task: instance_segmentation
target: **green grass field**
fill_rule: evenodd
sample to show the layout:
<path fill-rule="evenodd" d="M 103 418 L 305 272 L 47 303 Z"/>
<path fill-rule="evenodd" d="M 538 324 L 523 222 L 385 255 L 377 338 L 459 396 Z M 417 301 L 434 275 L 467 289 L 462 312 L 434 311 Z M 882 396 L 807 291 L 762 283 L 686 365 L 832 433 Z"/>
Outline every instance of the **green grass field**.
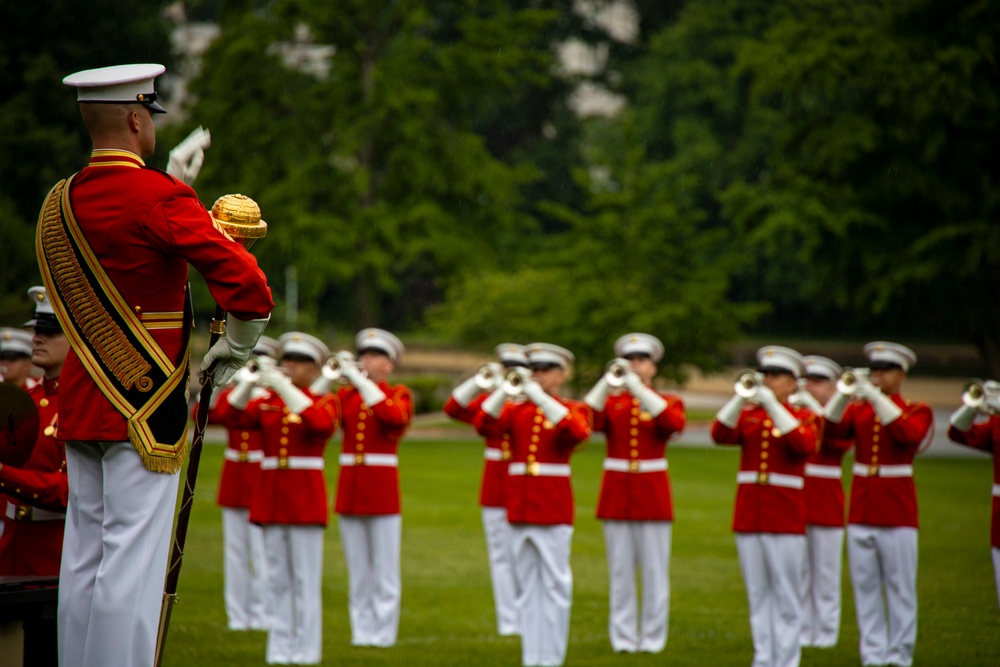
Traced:
<path fill-rule="evenodd" d="M 480 442 L 403 442 L 400 464 L 403 490 L 402 611 L 398 645 L 390 649 L 352 648 L 349 643 L 346 572 L 335 516 L 326 534 L 323 586 L 324 624 L 324 665 L 520 665 L 519 640 L 496 636 L 486 554 L 477 501 L 482 459 Z M 746 600 L 730 525 L 737 457 L 736 449 L 672 448 L 669 458 L 675 505 L 671 575 L 672 589 L 669 640 L 664 654 L 615 655 L 607 639 L 607 578 L 601 525 L 593 516 L 600 476 L 601 446 L 589 445 L 573 459 L 577 514 L 573 548 L 574 597 L 567 665 L 746 666 L 752 657 Z M 919 459 L 916 467 L 922 526 L 919 539 L 919 626 L 915 660 L 917 665 L 1000 665 L 1000 619 L 988 543 L 991 463 L 983 459 Z M 163 665 L 178 667 L 264 664 L 265 633 L 228 632 L 223 607 L 221 521 L 215 498 L 222 448 L 212 444 L 205 448 L 180 583 L 180 601 L 173 613 Z M 803 650 L 802 665 L 859 665 L 853 604 L 845 564 L 844 603 L 840 641 L 836 648 Z M 332 444 L 328 452 L 328 483 L 332 495 L 337 472 Z"/>

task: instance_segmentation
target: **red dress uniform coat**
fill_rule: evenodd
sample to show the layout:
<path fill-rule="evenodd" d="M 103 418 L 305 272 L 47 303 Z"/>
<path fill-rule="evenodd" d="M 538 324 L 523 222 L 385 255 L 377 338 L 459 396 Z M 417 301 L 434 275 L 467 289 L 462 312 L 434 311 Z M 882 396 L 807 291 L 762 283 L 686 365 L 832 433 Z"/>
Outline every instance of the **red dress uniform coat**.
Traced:
<path fill-rule="evenodd" d="M 328 500 L 324 468 L 312 465 L 323 459 L 327 442 L 337 430 L 339 410 L 337 396 L 328 394 L 319 398 L 304 390 L 315 402 L 300 414 L 291 413 L 280 397 L 274 392 L 250 402 L 245 410 L 240 411 L 225 401 L 221 418 L 232 428 L 258 429 L 261 433 L 265 459 L 261 466 L 258 483 L 251 500 L 249 518 L 252 523 L 263 525 L 328 525 Z M 307 460 L 312 467 L 299 467 L 296 461 Z M 267 466 L 269 459 L 276 464 L 272 467 Z"/>
<path fill-rule="evenodd" d="M 832 438 L 825 427 L 825 420 L 817 418 L 823 432 L 819 451 L 815 452 L 807 461 L 804 492 L 807 512 L 807 524 L 811 525 L 843 528 L 845 521 L 845 499 L 842 477 L 832 478 L 809 474 L 810 467 L 819 466 L 823 469 L 833 469 L 842 470 L 842 461 L 845 454 L 854 443 L 850 440 Z"/>
<path fill-rule="evenodd" d="M 393 515 L 401 512 L 398 469 L 396 465 L 365 465 L 365 456 L 372 454 L 398 456 L 398 445 L 413 418 L 413 403 L 411 391 L 403 385 L 390 385 L 382 381 L 378 385 L 387 398 L 373 407 L 366 405 L 354 387 L 341 388 L 338 393 L 343 409 L 343 423 L 344 433 L 342 455 L 354 457 L 354 465 L 341 465 L 335 509 L 338 514 L 357 515 Z"/>
<path fill-rule="evenodd" d="M 501 438 L 486 438 L 486 456 L 482 479 L 479 503 L 484 507 L 503 507 L 504 491 L 507 476 L 508 466 L 511 455 L 510 451 L 509 434 L 505 433 Z M 468 406 L 463 408 L 453 397 L 449 398 L 444 407 L 444 412 L 453 419 L 474 425 L 475 417 L 479 414 L 481 405 L 489 395 L 484 393 L 476 397 Z"/>
<path fill-rule="evenodd" d="M 231 407 L 226 399 L 234 388 L 228 387 L 220 392 L 216 404 L 209 412 L 208 423 L 226 426 L 227 434 L 227 445 L 224 456 L 218 491 L 217 502 L 221 507 L 249 509 L 252 497 L 259 481 L 260 471 L 260 461 L 263 457 L 263 438 L 259 429 L 235 428 L 227 425 L 224 415 Z"/>
<path fill-rule="evenodd" d="M 4 529 L 0 541 L 0 576 L 13 575 L 59 575 L 65 519 L 53 518 L 38 520 L 42 514 L 65 512 L 68 498 L 68 485 L 64 444 L 54 438 L 58 419 L 58 378 L 46 380 L 32 387 L 29 392 L 38 407 L 41 427 L 37 442 L 24 466 L 19 468 L 4 465 L 0 473 L 0 490 L 7 494 L 0 496 L 0 510 L 3 514 Z"/>
<path fill-rule="evenodd" d="M 607 458 L 628 461 L 630 471 L 604 470 L 596 517 L 602 519 L 640 521 L 645 520 L 668 521 L 673 519 L 671 490 L 668 473 L 664 470 L 640 472 L 641 461 L 665 459 L 667 443 L 671 436 L 683 430 L 686 423 L 683 401 L 677 396 L 663 394 L 668 406 L 655 419 L 643 410 L 638 399 L 626 392 L 608 397 L 604 410 L 593 412 L 594 431 L 607 433 Z"/>
<path fill-rule="evenodd" d="M 794 478 L 803 478 L 806 459 L 817 450 L 819 437 L 816 417 L 807 409 L 784 405 L 800 422 L 799 428 L 775 438 L 773 421 L 764 408 L 754 405 L 745 406 L 735 428 L 729 428 L 716 420 L 712 427 L 712 437 L 715 443 L 723 445 L 732 444 L 742 446 L 740 473 L 755 475 L 759 483 L 738 483 L 734 513 L 733 528 L 734 532 L 805 534 L 806 520 L 805 498 L 802 488 L 792 488 L 771 483 L 769 476 L 774 474 L 787 475 Z"/>
<path fill-rule="evenodd" d="M 94 152 L 90 165 L 79 172 L 73 180 L 70 195 L 73 211 L 96 257 L 127 304 L 138 313 L 183 313 L 189 262 L 204 278 L 214 298 L 226 311 L 243 320 L 266 318 L 273 306 L 269 287 L 253 256 L 214 227 L 212 219 L 190 187 L 159 170 L 145 168 L 142 159 L 126 151 L 116 151 L 110 158 L 106 152 Z M 63 397 L 72 396 L 72 403 L 65 400 L 59 426 L 59 439 L 91 441 L 128 441 L 125 418 L 102 393 L 72 349 L 68 354 L 61 377 Z M 179 328 L 153 328 L 150 332 L 168 357 L 179 363 L 183 352 L 184 332 Z"/>
<path fill-rule="evenodd" d="M 998 452 L 1000 448 L 1000 417 L 991 416 L 987 422 L 974 424 L 969 431 L 964 432 L 957 429 L 953 426 L 949 427 L 948 436 L 954 442 L 993 454 L 993 482 L 994 490 L 992 495 L 991 546 L 995 548 L 1000 548 L 1000 491 L 1000 456 Z"/>
<path fill-rule="evenodd" d="M 848 406 L 839 425 L 828 421 L 826 428 L 831 437 L 855 439 L 856 464 L 862 464 L 877 473 L 879 466 L 894 465 L 912 465 L 914 457 L 933 423 L 933 416 L 929 407 L 919 403 L 912 403 L 895 394 L 889 398 L 904 411 L 902 415 L 887 426 L 883 426 L 869 402 L 855 402 Z M 892 527 L 918 527 L 917 500 L 913 475 L 902 477 L 876 476 L 853 476 L 848 522 L 852 524 Z"/>
<path fill-rule="evenodd" d="M 531 475 L 535 464 L 569 465 L 569 459 L 577 445 L 588 438 L 591 432 L 589 408 L 583 402 L 558 398 L 560 402 L 569 409 L 569 413 L 557 424 L 553 424 L 535 404 L 529 401 L 506 403 L 498 419 L 481 411 L 474 421 L 478 432 L 487 438 L 500 439 L 508 433 L 511 450 L 510 465 L 519 464 L 524 466 L 528 474 L 507 476 L 504 505 L 507 509 L 509 522 L 547 525 L 574 524 L 574 500 L 569 476 Z"/>

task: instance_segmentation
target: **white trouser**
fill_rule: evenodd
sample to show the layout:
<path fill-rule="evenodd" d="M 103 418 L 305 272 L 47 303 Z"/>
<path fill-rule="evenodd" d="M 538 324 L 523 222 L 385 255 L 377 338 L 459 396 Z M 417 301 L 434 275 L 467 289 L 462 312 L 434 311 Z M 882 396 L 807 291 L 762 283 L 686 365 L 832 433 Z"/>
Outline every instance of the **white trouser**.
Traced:
<path fill-rule="evenodd" d="M 991 547 L 992 560 L 994 569 L 996 589 L 998 597 L 998 601 L 1000 601 L 1000 548 L 995 547 Z"/>
<path fill-rule="evenodd" d="M 401 599 L 400 554 L 401 528 L 401 515 L 364 516 L 339 515 L 339 524 L 348 572 L 349 586 L 349 610 L 352 634 L 352 645 L 386 647 L 395 645 L 397 639 Z"/>
<path fill-rule="evenodd" d="M 517 588 L 510 547 L 510 527 L 505 509 L 496 507 L 482 507 L 482 519 L 487 546 L 494 599 L 498 634 L 503 635 L 517 635 L 520 631 L 516 604 Z"/>
<path fill-rule="evenodd" d="M 916 583 L 918 553 L 917 542 L 918 530 L 910 527 L 880 527 L 850 524 L 847 530 L 848 557 L 860 637 L 860 656 L 863 665 L 881 665 L 889 663 L 902 666 L 911 666 L 917 633 L 917 606 Z"/>
<path fill-rule="evenodd" d="M 806 535 L 807 551 L 803 571 L 803 621 L 802 646 L 832 647 L 837 644 L 840 626 L 841 606 L 842 552 L 843 550 L 844 528 L 808 525 Z"/>
<path fill-rule="evenodd" d="M 268 593 L 271 609 L 268 619 L 270 623 L 266 648 L 266 663 L 271 664 L 319 664 L 322 657 L 322 582 L 324 527 L 315 525 L 264 525 L 263 530 L 264 544 L 267 562 Z"/>
<path fill-rule="evenodd" d="M 102 667 L 111 663 L 140 667 L 153 666 L 156 639 L 176 501 L 179 475 L 150 472 L 143 467 L 140 457 L 129 442 L 69 442 L 65 445 L 69 491 L 61 565 L 57 621 L 58 627 L 59 664 L 65 667 Z"/>
<path fill-rule="evenodd" d="M 511 546 L 519 591 L 517 605 L 520 616 L 522 643 L 522 663 L 526 666 L 557 666 L 563 664 L 567 649 L 572 598 L 572 576 L 570 561 L 573 525 L 556 525 L 511 524 Z"/>
<path fill-rule="evenodd" d="M 625 521 L 605 520 L 603 524 L 609 573 L 609 632 L 612 648 L 618 652 L 658 652 L 664 649 L 668 636 L 670 591 L 669 575 L 672 529 L 672 521 Z M 636 566 L 641 571 L 642 587 L 641 619 L 638 619 L 638 604 L 636 586 Z"/>
<path fill-rule="evenodd" d="M 226 508 L 222 509 L 224 541 L 224 597 L 229 630 L 267 629 L 268 606 L 266 597 L 267 586 L 264 541 L 262 529 L 248 521 L 249 510 L 244 508 Z"/>
<path fill-rule="evenodd" d="M 736 533 L 736 540 L 741 569 L 747 591 L 750 613 L 750 620 L 754 651 L 753 667 L 795 667 L 799 665 L 802 614 L 801 573 L 806 547 L 805 535 L 761 533 Z"/>

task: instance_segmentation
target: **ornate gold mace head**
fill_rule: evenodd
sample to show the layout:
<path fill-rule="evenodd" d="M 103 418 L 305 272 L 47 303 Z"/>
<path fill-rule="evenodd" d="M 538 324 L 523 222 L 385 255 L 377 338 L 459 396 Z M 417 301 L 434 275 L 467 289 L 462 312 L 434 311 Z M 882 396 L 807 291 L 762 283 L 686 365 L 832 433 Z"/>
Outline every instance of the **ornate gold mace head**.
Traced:
<path fill-rule="evenodd" d="M 259 206 L 255 201 L 241 194 L 228 194 L 217 199 L 211 210 L 211 215 L 217 227 L 239 242 L 248 250 L 255 241 L 267 235 L 267 223 L 262 220 Z"/>

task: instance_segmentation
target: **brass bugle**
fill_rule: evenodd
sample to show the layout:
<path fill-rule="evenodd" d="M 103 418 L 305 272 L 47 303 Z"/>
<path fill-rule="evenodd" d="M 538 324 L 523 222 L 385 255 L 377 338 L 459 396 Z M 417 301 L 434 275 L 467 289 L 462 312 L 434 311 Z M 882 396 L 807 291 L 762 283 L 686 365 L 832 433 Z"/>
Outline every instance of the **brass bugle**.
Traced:
<path fill-rule="evenodd" d="M 321 373 L 323 377 L 332 383 L 340 380 L 343 375 L 343 366 L 341 360 L 338 356 L 333 355 L 325 362 L 321 368 Z"/>
<path fill-rule="evenodd" d="M 748 400 L 754 398 L 763 382 L 763 374 L 754 370 L 747 370 L 741 372 L 738 376 L 733 388 L 737 394 Z"/>
<path fill-rule="evenodd" d="M 494 363 L 488 363 L 480 367 L 475 376 L 475 384 L 480 390 L 487 391 L 491 391 L 497 387 L 503 376 L 503 368 L 500 364 Z"/>
<path fill-rule="evenodd" d="M 503 380 L 502 387 L 505 393 L 510 396 L 516 396 L 524 393 L 524 386 L 528 379 L 530 372 L 523 368 L 519 367 L 515 367 L 508 371 Z"/>
<path fill-rule="evenodd" d="M 965 405 L 974 408 L 987 415 L 1000 415 L 1000 383 L 992 380 L 985 381 L 974 378 L 967 381 L 963 387 L 962 400 Z"/>
<path fill-rule="evenodd" d="M 265 355 L 261 355 L 259 356 L 254 356 L 247 362 L 246 367 L 251 374 L 258 375 L 263 368 L 275 368 L 277 365 L 274 359 Z"/>
<path fill-rule="evenodd" d="M 870 373 L 870 369 L 866 368 L 847 368 L 841 375 L 837 382 L 837 388 L 840 393 L 850 396 L 856 393 L 860 384 L 868 381 Z"/>
<path fill-rule="evenodd" d="M 618 358 L 609 363 L 604 377 L 608 385 L 615 388 L 623 386 L 625 384 L 628 374 L 631 370 L 631 366 L 627 360 Z"/>

